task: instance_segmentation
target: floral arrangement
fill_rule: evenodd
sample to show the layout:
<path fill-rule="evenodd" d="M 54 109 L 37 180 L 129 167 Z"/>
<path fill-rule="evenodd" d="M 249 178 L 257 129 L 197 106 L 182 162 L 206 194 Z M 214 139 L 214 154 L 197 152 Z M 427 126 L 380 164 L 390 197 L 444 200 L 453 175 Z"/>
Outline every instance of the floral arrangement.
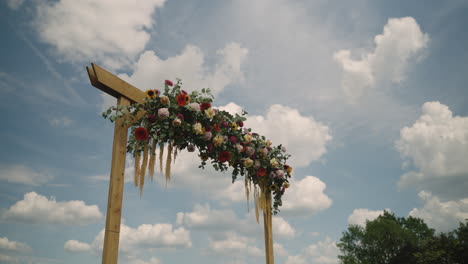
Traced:
<path fill-rule="evenodd" d="M 225 171 L 231 168 L 233 182 L 240 176 L 244 176 L 247 204 L 251 193 L 253 189 L 256 214 L 258 219 L 258 210 L 266 208 L 265 195 L 272 195 L 274 199 L 273 206 L 275 215 L 279 210 L 285 189 L 289 187 L 288 179 L 291 175 L 292 168 L 285 163 L 290 156 L 282 145 L 274 146 L 269 140 L 244 126 L 246 112 L 234 115 L 224 111 L 214 108 L 212 104 L 214 98 L 209 89 L 188 93 L 181 89 L 180 79 L 175 85 L 167 79 L 164 85 L 164 91 L 154 90 L 147 90 L 145 100 L 141 103 L 134 103 L 127 107 L 123 106 L 111 107 L 102 116 L 113 121 L 124 117 L 124 124 L 130 127 L 131 131 L 127 147 L 127 152 L 132 154 L 135 160 L 135 186 L 139 186 L 142 191 L 147 170 L 152 181 L 156 164 L 156 156 L 159 155 L 159 168 L 163 174 L 163 154 L 167 145 L 165 168 L 166 181 L 170 181 L 171 163 L 176 160 L 177 153 L 185 149 L 191 153 L 198 149 L 201 161 L 200 168 L 204 168 L 209 161 L 216 171 Z"/>

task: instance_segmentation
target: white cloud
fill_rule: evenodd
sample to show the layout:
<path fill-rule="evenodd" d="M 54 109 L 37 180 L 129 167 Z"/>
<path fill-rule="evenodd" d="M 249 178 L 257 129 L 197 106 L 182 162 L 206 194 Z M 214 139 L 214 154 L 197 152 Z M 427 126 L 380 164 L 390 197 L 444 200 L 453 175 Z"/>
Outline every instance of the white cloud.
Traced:
<path fill-rule="evenodd" d="M 466 160 L 468 152 L 468 117 L 453 116 L 448 106 L 444 105 L 439 102 L 426 102 L 422 107 L 422 114 L 416 122 L 410 127 L 405 127 L 401 129 L 399 139 L 396 143 L 396 147 L 405 161 L 406 166 L 411 164 L 418 170 L 409 172 L 401 176 L 399 183 L 400 186 L 418 185 L 435 183 L 434 188 L 438 185 L 444 194 L 457 192 L 458 189 L 462 189 L 458 193 L 463 194 L 468 184 L 467 178 L 468 174 L 468 164 Z M 447 184 L 451 184 L 449 189 Z"/>
<path fill-rule="evenodd" d="M 14 251 L 23 252 L 31 250 L 31 248 L 27 245 L 23 243 L 15 241 L 10 240 L 6 237 L 0 237 L 0 250 Z"/>
<path fill-rule="evenodd" d="M 316 243 L 309 246 L 306 250 L 306 254 L 311 257 L 313 261 L 312 263 L 323 264 L 339 264 L 338 256 L 339 250 L 335 242 L 330 239 L 332 238 L 326 237 L 325 241 L 320 241 Z"/>
<path fill-rule="evenodd" d="M 273 246 L 274 248 L 274 252 L 275 256 L 284 257 L 289 255 L 287 251 L 282 244 L 276 243 L 275 242 Z"/>
<path fill-rule="evenodd" d="M 383 215 L 384 211 L 382 210 L 375 210 L 375 211 L 363 208 L 358 208 L 360 209 L 354 209 L 352 213 L 348 218 L 348 223 L 351 225 L 356 225 L 365 226 L 366 222 L 367 221 L 371 221 L 375 219 L 380 215 Z M 387 211 L 389 211 L 388 208 Z"/>
<path fill-rule="evenodd" d="M 224 238 L 219 240 L 212 240 L 209 245 L 209 248 L 213 254 L 224 255 L 229 255 L 234 256 L 241 255 L 254 256 L 258 257 L 263 255 L 263 251 L 259 248 L 255 246 L 255 239 L 247 237 L 241 236 L 233 232 L 227 232 Z"/>
<path fill-rule="evenodd" d="M 291 186 L 288 190 L 287 188 L 283 198 L 283 207 L 280 209 L 286 213 L 297 214 L 302 214 L 311 215 L 325 209 L 329 208 L 332 204 L 332 200 L 324 193 L 325 187 L 326 189 L 326 184 L 316 177 L 312 176 L 307 176 L 301 180 L 297 181 L 293 179 L 290 180 Z"/>
<path fill-rule="evenodd" d="M 147 261 L 146 261 L 136 258 L 128 258 L 127 262 L 124 263 L 131 264 L 159 264 L 161 263 L 160 260 L 154 257 L 152 257 Z"/>
<path fill-rule="evenodd" d="M 191 45 L 186 46 L 182 53 L 176 56 L 167 58 L 166 60 L 161 59 L 152 51 L 146 51 L 140 56 L 138 61 L 131 67 L 133 71 L 132 75 L 120 74 L 119 77 L 143 90 L 159 88 L 161 90 L 166 79 L 175 81 L 176 78 L 181 78 L 183 83 L 182 88 L 188 91 L 195 90 L 199 90 L 203 88 L 210 88 L 215 95 L 220 92 L 228 85 L 243 79 L 243 74 L 241 68 L 249 52 L 238 43 L 231 43 L 226 45 L 223 49 L 218 50 L 219 59 L 215 66 L 213 71 L 210 71 L 205 63 L 204 53 L 198 47 Z"/>
<path fill-rule="evenodd" d="M 320 122 L 315 120 L 312 116 L 304 116 L 296 109 L 277 104 L 269 106 L 265 116 L 257 115 L 249 115 L 245 124 L 246 127 L 252 128 L 254 132 L 258 133 L 267 137 L 276 145 L 281 144 L 287 148 L 287 152 L 292 155 L 290 162 L 293 166 L 302 167 L 306 167 L 313 161 L 317 160 L 326 153 L 326 144 L 333 138 L 330 134 L 329 127 Z M 242 113 L 242 107 L 232 102 L 218 109 L 223 110 L 233 113 Z"/>
<path fill-rule="evenodd" d="M 121 225 L 120 234 L 120 250 L 127 254 L 134 252 L 135 250 L 149 248 L 176 247 L 185 247 L 190 248 L 192 244 L 189 231 L 182 227 L 175 229 L 173 228 L 172 224 L 160 223 L 162 224 L 143 224 L 135 228 L 130 227 L 124 224 Z M 91 245 L 94 250 L 102 250 L 104 238 L 104 230 L 101 230 Z"/>
<path fill-rule="evenodd" d="M 40 2 L 37 7 L 37 30 L 42 40 L 54 47 L 58 53 L 66 60 L 74 62 L 82 62 L 97 61 L 107 67 L 115 69 L 127 64 L 144 49 L 150 38 L 150 30 L 154 25 L 153 15 L 155 10 L 163 6 L 165 0 L 140 0 L 137 5 L 131 0 L 114 1 L 110 0 L 97 1 L 87 0 L 82 1 L 66 0 L 61 0 L 57 2 Z"/>
<path fill-rule="evenodd" d="M 362 95 L 367 89 L 373 87 L 378 81 L 385 81 L 400 82 L 404 80 L 408 69 L 411 63 L 428 44 L 429 38 L 427 34 L 422 32 L 419 25 L 413 17 L 404 17 L 402 18 L 390 18 L 384 28 L 382 34 L 376 35 L 374 39 L 375 45 L 375 49 L 362 55 L 360 59 L 351 59 L 351 50 L 340 50 L 334 54 L 334 58 L 340 65 L 343 69 L 344 73 L 342 84 L 344 91 L 351 101 L 354 101 Z"/>
<path fill-rule="evenodd" d="M 429 227 L 434 228 L 440 232 L 448 232 L 458 227 L 459 223 L 468 219 L 468 197 L 460 200 L 454 200 L 443 202 L 436 196 L 428 192 L 421 191 L 418 196 L 423 200 L 424 204 L 422 208 L 413 208 L 408 215 L 423 219 Z"/>
<path fill-rule="evenodd" d="M 186 227 L 194 229 L 207 230 L 218 232 L 230 231 L 237 232 L 247 235 L 258 234 L 263 231 L 263 225 L 257 225 L 253 212 L 247 214 L 245 218 L 239 218 L 232 210 L 222 209 L 224 210 L 211 209 L 209 205 L 201 205 L 197 204 L 194 207 L 192 212 L 181 212 L 177 213 L 177 224 L 186 226 Z M 283 218 L 275 215 L 272 219 L 272 230 L 275 237 L 289 239 L 295 237 L 297 233 L 295 229 Z"/>
<path fill-rule="evenodd" d="M 190 228 L 205 229 L 217 229 L 221 230 L 237 225 L 238 219 L 234 211 L 230 210 L 217 210 L 211 209 L 208 204 L 204 205 L 196 204 L 194 207 L 192 212 L 185 213 L 181 212 L 177 213 L 177 224 L 186 226 Z"/>
<path fill-rule="evenodd" d="M 287 238 L 292 238 L 296 236 L 296 232 L 294 228 L 283 218 L 278 216 L 274 216 L 272 219 L 273 231 L 275 236 L 277 236 Z"/>
<path fill-rule="evenodd" d="M 22 4 L 23 4 L 24 0 L 7 0 L 7 3 L 9 7 L 10 8 L 14 10 L 15 10 L 19 9 Z"/>
<path fill-rule="evenodd" d="M 3 215 L 3 217 L 8 220 L 32 223 L 62 224 L 67 225 L 81 225 L 93 222 L 102 218 L 103 216 L 97 205 L 86 205 L 83 201 L 73 200 L 75 201 L 57 202 L 53 197 L 49 199 L 32 191 L 24 195 L 24 199 L 15 203 Z"/>
<path fill-rule="evenodd" d="M 339 250 L 336 244 L 337 243 L 333 241 L 327 236 L 324 241 L 320 241 L 307 247 L 302 254 L 297 255 L 293 256 L 289 256 L 287 259 L 286 264 L 338 264 L 339 262 L 338 256 Z"/>
<path fill-rule="evenodd" d="M 41 185 L 46 183 L 54 178 L 49 172 L 45 171 L 36 171 L 24 165 L 18 164 L 12 165 L 0 165 L 0 181 L 4 181 L 14 183 L 36 186 Z"/>
<path fill-rule="evenodd" d="M 76 240 L 69 240 L 64 244 L 64 248 L 66 251 L 73 252 L 87 252 L 91 250 L 91 245 L 86 243 L 81 242 Z"/>

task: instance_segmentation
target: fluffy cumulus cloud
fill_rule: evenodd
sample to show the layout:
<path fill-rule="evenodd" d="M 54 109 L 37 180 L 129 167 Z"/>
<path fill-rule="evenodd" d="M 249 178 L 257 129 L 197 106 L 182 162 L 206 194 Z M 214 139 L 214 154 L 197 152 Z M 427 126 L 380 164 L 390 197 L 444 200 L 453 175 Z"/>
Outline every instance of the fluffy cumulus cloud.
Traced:
<path fill-rule="evenodd" d="M 133 254 L 142 250 L 146 250 L 154 248 L 177 247 L 183 247 L 188 248 L 192 246 L 190 231 L 189 231 L 182 227 L 174 229 L 171 224 L 163 223 L 159 223 L 157 224 L 143 224 L 135 228 L 130 227 L 124 224 L 121 225 L 120 234 L 119 249 L 125 254 L 123 255 L 133 261 L 143 261 L 138 259 L 133 259 Z M 64 246 L 65 250 L 73 252 L 84 252 L 88 251 L 99 252 L 102 250 L 104 239 L 104 229 L 101 230 L 92 243 L 88 243 L 72 240 L 67 241 Z"/>
<path fill-rule="evenodd" d="M 144 49 L 150 38 L 150 30 L 154 25 L 153 15 L 156 9 L 163 6 L 165 0 L 139 0 L 137 5 L 131 0 L 114 1 L 110 0 L 97 1 L 87 0 L 81 1 L 67 0 L 53 1 L 40 1 L 37 7 L 37 30 L 41 39 L 55 48 L 58 54 L 68 61 L 85 62 L 96 61 L 109 68 L 118 68 L 129 63 L 133 59 Z"/>
<path fill-rule="evenodd" d="M 285 249 L 283 245 L 278 243 L 274 243 L 273 248 L 274 246 L 274 252 L 275 256 L 282 257 L 288 256 L 289 255 L 287 250 Z"/>
<path fill-rule="evenodd" d="M 313 161 L 317 160 L 326 153 L 326 145 L 332 138 L 329 127 L 310 116 L 304 116 L 296 109 L 277 104 L 274 104 L 269 107 L 265 115 L 249 115 L 247 120 L 244 125 L 253 129 L 253 131 L 265 136 L 271 140 L 275 144 L 282 144 L 292 156 L 290 160 L 293 166 L 304 167 L 308 166 Z M 219 108 L 232 113 L 241 113 L 243 108 L 233 102 Z"/>
<path fill-rule="evenodd" d="M 11 251 L 23 252 L 31 250 L 31 248 L 27 245 L 23 243 L 11 240 L 10 240 L 6 237 L 0 237 L 0 250 Z"/>
<path fill-rule="evenodd" d="M 234 232 L 227 232 L 222 238 L 218 239 L 212 239 L 209 244 L 209 248 L 212 253 L 218 255 L 225 255 L 234 256 L 243 255 L 259 257 L 263 255 L 263 251 L 255 245 L 255 239 L 239 235 Z"/>
<path fill-rule="evenodd" d="M 142 54 L 136 63 L 131 66 L 133 71 L 132 75 L 122 74 L 118 76 L 143 90 L 162 87 L 165 79 L 174 80 L 179 77 L 183 83 L 182 87 L 187 90 L 199 90 L 203 88 L 211 88 L 215 94 L 223 90 L 227 85 L 243 79 L 243 73 L 241 67 L 247 57 L 248 49 L 244 48 L 238 43 L 230 43 L 223 48 L 217 51 L 218 56 L 218 60 L 214 68 L 210 70 L 206 64 L 204 54 L 198 47 L 191 45 L 186 46 L 180 54 L 166 59 L 162 59 L 152 51 L 147 51 Z"/>
<path fill-rule="evenodd" d="M 440 198 L 428 192 L 421 191 L 418 196 L 423 200 L 424 204 L 422 208 L 415 208 L 410 211 L 409 215 L 415 217 L 422 218 L 427 223 L 429 227 L 434 228 L 440 232 L 447 232 L 457 228 L 460 222 L 464 222 L 468 217 L 468 198 L 460 199 L 462 200 L 441 201 Z"/>
<path fill-rule="evenodd" d="M 316 177 L 312 176 L 307 176 L 301 180 L 297 181 L 293 179 L 290 180 L 291 188 L 286 190 L 283 200 L 283 204 L 282 211 L 291 214 L 311 215 L 330 207 L 332 203 L 332 201 L 324 192 L 326 184 Z"/>
<path fill-rule="evenodd" d="M 223 209 L 213 209 L 208 205 L 201 205 L 197 204 L 194 207 L 192 212 L 179 212 L 177 215 L 177 224 L 193 229 L 203 230 L 207 230 L 215 232 L 223 232 L 228 230 L 233 232 L 237 232 L 246 235 L 259 234 L 263 231 L 261 225 L 257 225 L 253 212 L 247 214 L 245 218 L 241 218 L 236 215 L 233 210 Z M 275 215 L 272 219 L 273 232 L 275 236 L 284 239 L 289 239 L 295 237 L 297 233 L 295 229 L 283 218 Z"/>
<path fill-rule="evenodd" d="M 324 241 L 320 241 L 309 246 L 304 250 L 302 254 L 293 256 L 289 256 L 287 259 L 286 264 L 338 264 L 339 262 L 338 256 L 339 250 L 335 242 L 328 237 L 326 237 Z"/>
<path fill-rule="evenodd" d="M 351 225 L 356 225 L 365 226 L 366 222 L 367 221 L 371 221 L 377 218 L 378 216 L 383 214 L 385 212 L 382 210 L 375 210 L 375 211 L 363 208 L 358 208 L 360 209 L 354 209 L 352 213 L 348 218 L 348 223 Z"/>
<path fill-rule="evenodd" d="M 16 164 L 12 165 L 0 165 L 0 181 L 6 181 L 6 182 L 22 184 L 36 186 L 44 184 L 48 182 L 54 178 L 53 175 L 46 171 L 38 171 L 34 170 L 27 166 L 20 164 Z"/>
<path fill-rule="evenodd" d="M 465 190 L 468 185 L 468 162 L 465 161 L 468 156 L 468 117 L 453 116 L 449 107 L 439 102 L 427 102 L 422 107 L 422 113 L 418 120 L 411 126 L 402 128 L 400 132 L 400 138 L 396 143 L 396 147 L 405 161 L 405 166 L 413 165 L 416 170 L 406 173 L 400 177 L 399 186 L 418 185 L 429 186 L 438 192 L 449 193 L 466 194 Z"/>
<path fill-rule="evenodd" d="M 90 244 L 85 243 L 75 240 L 68 240 L 64 245 L 64 249 L 69 252 L 86 252 L 91 250 L 91 248 Z"/>
<path fill-rule="evenodd" d="M 427 46 L 429 39 L 428 35 L 422 32 L 420 27 L 414 18 L 410 17 L 405 17 L 401 18 L 390 18 L 384 28 L 382 34 L 376 35 L 374 39 L 375 45 L 375 49 L 362 54 L 360 59 L 353 59 L 350 50 L 340 50 L 333 54 L 334 59 L 342 68 L 344 72 L 342 83 L 344 91 L 350 100 L 354 101 L 362 95 L 369 88 L 374 86 L 377 82 L 384 81 L 400 82 L 406 78 L 407 71 L 412 62 L 417 59 L 423 49 Z"/>
<path fill-rule="evenodd" d="M 102 218 L 102 214 L 97 205 L 87 205 L 82 201 L 70 201 L 58 202 L 52 197 L 50 199 L 34 192 L 29 192 L 24 195 L 24 199 L 17 202 L 8 209 L 6 211 L 2 216 L 7 220 L 18 221 L 22 222 L 33 223 L 62 224 L 67 225 L 81 225 L 93 222 Z"/>
<path fill-rule="evenodd" d="M 131 66 L 132 72 L 130 75 L 126 74 L 119 74 L 118 76 L 133 85 L 143 90 L 159 88 L 161 89 L 166 78 L 174 81 L 178 78 L 182 79 L 182 88 L 188 91 L 195 90 L 199 90 L 203 88 L 210 88 L 214 94 L 221 92 L 226 86 L 243 80 L 243 73 L 241 68 L 247 58 L 248 53 L 248 49 L 244 48 L 238 43 L 233 42 L 228 44 L 224 48 L 217 50 L 218 59 L 213 68 L 208 67 L 205 61 L 205 55 L 198 47 L 191 45 L 187 45 L 181 53 L 175 56 L 166 59 L 162 59 L 153 51 L 146 51 L 140 55 L 138 61 Z M 116 104 L 115 98 L 103 93 L 102 96 L 101 111 Z"/>

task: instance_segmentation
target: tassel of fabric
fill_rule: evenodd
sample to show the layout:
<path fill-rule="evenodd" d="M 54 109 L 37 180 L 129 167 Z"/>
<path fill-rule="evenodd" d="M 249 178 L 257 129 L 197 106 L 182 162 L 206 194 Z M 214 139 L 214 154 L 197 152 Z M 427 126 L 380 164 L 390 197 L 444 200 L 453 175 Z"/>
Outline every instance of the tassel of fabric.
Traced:
<path fill-rule="evenodd" d="M 135 162 L 134 167 L 134 184 L 136 188 L 139 184 L 139 179 L 140 161 L 140 154 L 137 152 L 135 152 L 134 155 Z"/>
<path fill-rule="evenodd" d="M 169 142 L 168 147 L 167 153 L 166 166 L 165 171 L 166 183 L 166 185 L 169 180 L 170 182 L 171 173 L 171 169 L 172 153 L 173 147 L 171 142 Z"/>
<path fill-rule="evenodd" d="M 174 165 L 177 157 L 178 152 L 178 148 L 176 146 L 174 149 L 173 162 Z"/>
<path fill-rule="evenodd" d="M 145 144 L 143 152 L 143 160 L 141 165 L 140 176 L 140 180 L 139 184 L 140 190 L 140 198 L 141 198 L 143 190 L 145 180 L 146 170 L 148 163 L 148 152 L 149 152 L 148 148 L 148 144 Z"/>
<path fill-rule="evenodd" d="M 257 186 L 258 185 L 254 185 L 254 199 L 255 213 L 257 224 L 259 224 L 259 194 Z"/>
<path fill-rule="evenodd" d="M 153 138 L 151 148 L 151 152 L 148 169 L 149 169 L 149 174 L 151 181 L 153 181 L 154 175 L 155 164 L 156 158 L 156 145 L 157 141 L 154 139 Z"/>
<path fill-rule="evenodd" d="M 250 212 L 250 208 L 249 197 L 250 196 L 249 183 L 247 175 L 245 177 L 245 193 L 246 197 L 247 205 L 248 212 Z"/>
<path fill-rule="evenodd" d="M 164 144 L 162 141 L 159 145 L 160 151 L 159 155 L 160 171 L 160 172 L 162 176 L 163 166 L 163 160 L 164 148 Z"/>

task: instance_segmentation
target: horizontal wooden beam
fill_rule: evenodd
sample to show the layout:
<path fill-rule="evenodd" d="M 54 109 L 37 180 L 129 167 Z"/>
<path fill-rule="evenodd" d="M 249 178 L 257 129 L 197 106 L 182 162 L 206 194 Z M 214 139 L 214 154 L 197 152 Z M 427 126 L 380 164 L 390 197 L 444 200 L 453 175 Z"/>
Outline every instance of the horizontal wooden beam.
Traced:
<path fill-rule="evenodd" d="M 93 63 L 92 63 L 91 67 L 87 67 L 87 70 L 90 81 L 93 86 L 110 95 L 117 98 L 122 97 L 122 96 L 128 99 L 132 102 L 137 102 L 141 103 L 145 97 L 145 93 L 139 89 L 132 85 L 128 83 L 101 67 Z"/>

